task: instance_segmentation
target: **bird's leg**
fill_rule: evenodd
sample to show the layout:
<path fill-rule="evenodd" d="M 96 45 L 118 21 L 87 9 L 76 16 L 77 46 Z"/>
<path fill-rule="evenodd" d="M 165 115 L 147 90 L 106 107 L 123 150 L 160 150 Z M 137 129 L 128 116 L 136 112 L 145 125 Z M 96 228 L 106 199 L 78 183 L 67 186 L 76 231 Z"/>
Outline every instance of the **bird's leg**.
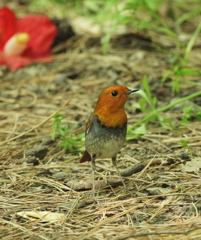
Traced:
<path fill-rule="evenodd" d="M 116 171 L 120 177 L 123 185 L 124 187 L 125 192 L 127 192 L 127 188 L 123 180 L 120 172 L 117 166 L 116 160 L 116 156 L 114 157 L 112 157 L 112 161 L 113 165 L 114 166 Z"/>
<path fill-rule="evenodd" d="M 96 168 L 95 163 L 95 156 L 92 156 L 91 166 L 92 168 L 92 176 L 93 186 L 92 190 L 93 194 L 93 197 L 95 197 L 95 172 Z"/>

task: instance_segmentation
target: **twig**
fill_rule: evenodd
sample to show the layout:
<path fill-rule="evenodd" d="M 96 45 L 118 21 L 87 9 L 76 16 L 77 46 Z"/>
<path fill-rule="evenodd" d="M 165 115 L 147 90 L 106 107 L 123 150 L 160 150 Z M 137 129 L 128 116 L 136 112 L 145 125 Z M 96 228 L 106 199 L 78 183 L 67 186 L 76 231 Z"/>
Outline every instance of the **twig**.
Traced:
<path fill-rule="evenodd" d="M 130 234 L 120 237 L 118 237 L 112 240 L 122 240 L 127 239 L 133 237 L 139 237 L 153 235 L 159 235 L 172 234 L 179 235 L 177 234 L 187 235 L 191 232 L 195 230 L 199 229 L 201 228 L 190 228 L 190 229 L 179 231 L 169 231 L 153 232 L 138 233 L 136 234 L 137 233 Z"/>
<path fill-rule="evenodd" d="M 161 161 L 157 159 L 153 159 L 151 160 L 146 160 L 137 164 L 132 165 L 129 167 L 125 169 L 120 171 L 121 175 L 121 176 L 126 177 L 133 175 L 135 173 L 137 173 L 141 171 L 146 167 L 145 171 L 149 166 L 150 166 L 161 163 Z"/>

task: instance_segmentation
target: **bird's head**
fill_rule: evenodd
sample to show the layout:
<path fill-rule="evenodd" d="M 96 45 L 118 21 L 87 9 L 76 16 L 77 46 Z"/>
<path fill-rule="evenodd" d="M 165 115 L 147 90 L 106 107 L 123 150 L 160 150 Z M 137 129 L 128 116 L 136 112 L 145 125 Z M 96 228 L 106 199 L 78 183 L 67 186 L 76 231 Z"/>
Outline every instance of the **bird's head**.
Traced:
<path fill-rule="evenodd" d="M 107 88 L 100 93 L 99 98 L 97 102 L 96 107 L 92 115 L 96 114 L 101 122 L 103 124 L 109 127 L 123 126 L 127 122 L 127 118 L 126 114 L 124 110 L 124 106 L 130 94 L 134 92 L 138 91 L 138 89 L 128 89 L 127 87 L 123 86 L 112 86 Z"/>
<path fill-rule="evenodd" d="M 130 94 L 134 92 L 138 91 L 138 89 L 128 89 L 127 87 L 123 86 L 112 86 L 107 88 L 100 93 L 99 98 L 97 102 L 96 109 L 103 109 L 105 108 L 109 110 L 107 111 L 114 112 L 115 112 L 119 110 L 119 109 L 123 109 L 126 102 Z"/>

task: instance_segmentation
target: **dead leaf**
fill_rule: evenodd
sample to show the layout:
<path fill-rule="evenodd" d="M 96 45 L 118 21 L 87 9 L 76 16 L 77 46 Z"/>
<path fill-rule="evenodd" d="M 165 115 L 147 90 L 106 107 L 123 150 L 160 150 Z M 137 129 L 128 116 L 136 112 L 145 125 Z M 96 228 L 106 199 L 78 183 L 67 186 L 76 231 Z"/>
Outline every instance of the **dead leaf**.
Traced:
<path fill-rule="evenodd" d="M 35 221 L 37 219 L 41 219 L 41 221 L 46 222 L 56 222 L 65 220 L 65 214 L 61 213 L 56 213 L 45 211 L 26 211 L 21 212 L 18 212 L 17 215 L 23 217 L 32 221 Z"/>

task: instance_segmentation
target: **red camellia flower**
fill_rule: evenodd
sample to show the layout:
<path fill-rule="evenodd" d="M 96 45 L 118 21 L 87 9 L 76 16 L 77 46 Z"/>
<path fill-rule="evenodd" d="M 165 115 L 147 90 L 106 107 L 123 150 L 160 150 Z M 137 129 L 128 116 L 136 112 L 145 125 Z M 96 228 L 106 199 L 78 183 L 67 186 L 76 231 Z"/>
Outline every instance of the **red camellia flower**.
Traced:
<path fill-rule="evenodd" d="M 0 65 L 8 65 L 11 70 L 15 70 L 21 67 L 37 62 L 42 62 L 47 61 L 47 57 L 48 57 L 52 54 L 50 48 L 52 44 L 57 33 L 57 27 L 45 16 L 40 16 L 28 15 L 22 18 L 16 18 L 15 14 L 8 7 L 3 7 L 0 11 Z"/>

